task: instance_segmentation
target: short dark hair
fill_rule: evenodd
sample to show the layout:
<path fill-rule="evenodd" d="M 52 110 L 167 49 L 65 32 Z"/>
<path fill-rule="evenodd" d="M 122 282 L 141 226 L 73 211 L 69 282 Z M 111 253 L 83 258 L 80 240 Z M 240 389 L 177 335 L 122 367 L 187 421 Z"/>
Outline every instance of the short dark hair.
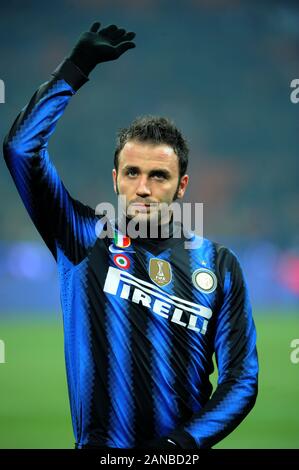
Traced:
<path fill-rule="evenodd" d="M 178 158 L 180 178 L 187 172 L 189 149 L 186 141 L 173 122 L 167 118 L 157 116 L 147 115 L 138 117 L 131 123 L 130 127 L 120 129 L 117 134 L 116 144 L 116 148 L 114 156 L 114 166 L 117 172 L 118 170 L 118 160 L 119 154 L 127 142 L 133 140 L 141 142 L 148 142 L 154 144 L 166 144 L 172 147 Z"/>

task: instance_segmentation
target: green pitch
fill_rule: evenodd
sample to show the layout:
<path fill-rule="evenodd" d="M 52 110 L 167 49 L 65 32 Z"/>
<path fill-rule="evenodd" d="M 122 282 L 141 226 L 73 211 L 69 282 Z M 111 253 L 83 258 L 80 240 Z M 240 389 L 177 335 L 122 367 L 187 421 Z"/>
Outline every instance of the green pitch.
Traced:
<path fill-rule="evenodd" d="M 74 446 L 68 400 L 64 364 L 62 322 L 42 320 L 21 321 L 17 320 L 5 321 L 1 318 L 0 339 L 5 342 L 5 364 L 0 364 L 0 448 L 70 448 Z M 282 313 L 280 317 L 276 315 L 254 315 L 258 333 L 258 347 L 260 367 L 260 380 L 258 400 L 254 409 L 237 429 L 216 447 L 221 448 L 299 448 L 299 364 L 293 364 L 290 359 L 290 344 L 293 338 L 299 338 L 299 321 L 298 316 Z M 213 376 L 213 384 L 217 378 Z"/>

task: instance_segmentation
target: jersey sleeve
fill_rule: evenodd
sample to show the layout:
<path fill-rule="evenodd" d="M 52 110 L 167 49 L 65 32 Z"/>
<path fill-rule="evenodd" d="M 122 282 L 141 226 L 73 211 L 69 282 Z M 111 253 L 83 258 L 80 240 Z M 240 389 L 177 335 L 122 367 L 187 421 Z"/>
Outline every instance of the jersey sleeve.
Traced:
<path fill-rule="evenodd" d="M 235 429 L 252 409 L 256 400 L 258 388 L 258 362 L 256 346 L 256 333 L 247 286 L 238 259 L 231 250 L 221 247 L 218 256 L 218 265 L 219 277 L 222 283 L 223 300 L 216 319 L 215 330 L 214 348 L 218 372 L 218 383 L 215 391 L 205 406 L 191 417 L 188 423 L 171 433 L 169 437 L 173 439 L 184 447 L 189 448 L 211 448 Z"/>
<path fill-rule="evenodd" d="M 51 79 L 40 86 L 26 106 L 21 110 L 4 141 L 3 150 L 5 160 L 18 191 L 27 210 L 34 224 L 56 260 L 58 247 L 75 263 L 80 261 L 94 237 L 95 211 L 89 207 L 72 198 L 62 182 L 54 165 L 50 159 L 48 151 L 48 142 L 51 135 L 54 131 L 58 120 L 63 113 L 70 99 L 76 92 L 88 79 L 70 60 L 66 59 L 52 74 Z"/>

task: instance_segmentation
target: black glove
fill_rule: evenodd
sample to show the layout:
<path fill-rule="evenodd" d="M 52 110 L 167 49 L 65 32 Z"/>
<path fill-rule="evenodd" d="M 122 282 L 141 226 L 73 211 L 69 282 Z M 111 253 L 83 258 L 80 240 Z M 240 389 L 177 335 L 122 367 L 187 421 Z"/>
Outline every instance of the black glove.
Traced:
<path fill-rule="evenodd" d="M 165 437 L 161 437 L 161 438 L 154 439 L 146 442 L 140 447 L 148 449 L 150 448 L 155 449 L 169 449 L 167 450 L 174 449 L 172 450 L 181 448 L 177 443 L 173 441 L 173 439 Z"/>
<path fill-rule="evenodd" d="M 115 25 L 110 25 L 103 29 L 99 29 L 101 25 L 98 21 L 91 26 L 90 31 L 82 33 L 77 43 L 68 58 L 87 76 L 98 63 L 115 60 L 128 50 L 135 47 L 135 43 L 131 42 L 135 36 L 135 32 L 126 32 L 125 29 L 119 28 Z"/>

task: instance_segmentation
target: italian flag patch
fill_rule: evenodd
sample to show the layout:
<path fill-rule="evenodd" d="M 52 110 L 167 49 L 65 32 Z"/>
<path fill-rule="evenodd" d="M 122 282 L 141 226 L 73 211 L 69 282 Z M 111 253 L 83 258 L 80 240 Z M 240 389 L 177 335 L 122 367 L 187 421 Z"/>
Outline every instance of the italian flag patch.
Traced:
<path fill-rule="evenodd" d="M 127 248 L 129 245 L 130 247 L 131 242 L 130 238 L 127 236 L 123 236 L 120 231 L 114 234 L 114 244 L 118 247 L 123 248 Z"/>

